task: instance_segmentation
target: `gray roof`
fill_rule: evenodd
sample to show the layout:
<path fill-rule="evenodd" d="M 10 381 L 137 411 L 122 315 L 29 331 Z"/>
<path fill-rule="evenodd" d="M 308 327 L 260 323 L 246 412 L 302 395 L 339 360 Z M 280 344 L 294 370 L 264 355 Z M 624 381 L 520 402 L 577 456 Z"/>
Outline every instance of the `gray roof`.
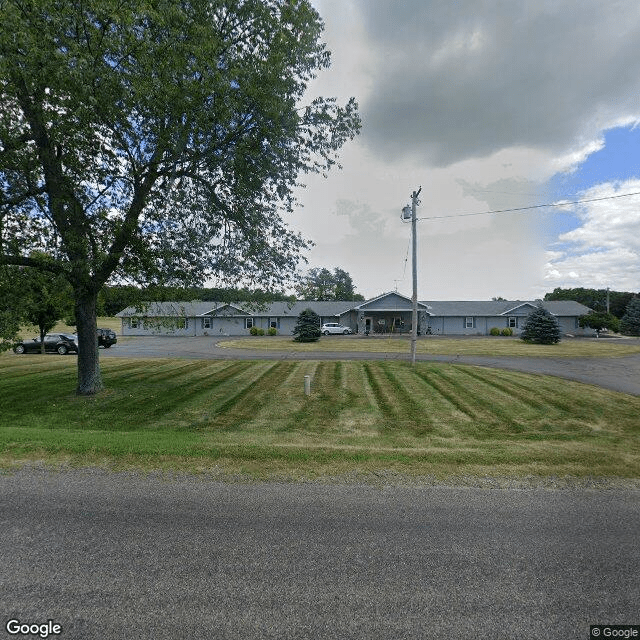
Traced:
<path fill-rule="evenodd" d="M 453 316 L 457 317 L 468 316 L 497 316 L 515 314 L 524 306 L 534 308 L 540 304 L 551 313 L 556 316 L 580 316 L 589 312 L 589 308 L 575 301 L 506 301 L 423 301 L 431 315 L 438 316 Z"/>
<path fill-rule="evenodd" d="M 230 315 L 276 317 L 292 316 L 297 317 L 305 308 L 311 308 L 319 315 L 325 317 L 337 317 L 341 314 L 355 307 L 359 303 L 355 301 L 300 301 L 292 303 L 282 301 L 262 304 L 248 302 L 232 303 L 192 301 L 194 302 L 150 302 L 139 308 L 131 306 L 116 314 L 117 317 L 136 317 L 140 316 L 157 317 L 197 317 L 207 315 Z"/>
<path fill-rule="evenodd" d="M 321 301 L 275 302 L 264 304 L 242 302 L 232 303 L 192 301 L 193 302 L 151 302 L 141 309 L 131 306 L 116 314 L 117 317 L 143 316 L 154 317 L 197 317 L 207 315 L 221 315 L 265 317 L 297 317 L 305 308 L 310 308 L 322 317 L 337 317 L 351 310 L 358 309 L 370 301 Z M 485 316 L 489 317 L 527 314 L 527 306 L 534 307 L 540 304 L 555 316 L 580 316 L 589 312 L 589 308 L 577 302 L 569 301 L 422 301 L 418 304 L 425 306 L 431 316 Z M 377 301 L 384 296 L 371 299 Z"/>

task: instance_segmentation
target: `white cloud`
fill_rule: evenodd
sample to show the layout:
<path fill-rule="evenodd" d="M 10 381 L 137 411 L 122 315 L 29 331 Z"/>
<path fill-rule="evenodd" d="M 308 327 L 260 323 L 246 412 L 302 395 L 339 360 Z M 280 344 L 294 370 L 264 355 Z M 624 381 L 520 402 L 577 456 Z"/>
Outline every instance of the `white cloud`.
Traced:
<path fill-rule="evenodd" d="M 606 128 L 640 121 L 640 5 L 634 0 L 620 0 L 615 9 L 599 0 L 585 0 L 577 11 L 573 0 L 547 2 L 466 0 L 454 3 L 429 0 L 312 0 L 326 23 L 326 41 L 332 52 L 332 67 L 313 83 L 309 95 L 337 96 L 341 101 L 355 95 L 361 106 L 363 129 L 360 137 L 345 147 L 340 157 L 345 169 L 324 180 L 311 176 L 300 196 L 305 208 L 297 212 L 291 224 L 317 243 L 309 255 L 310 266 L 342 267 L 351 273 L 359 290 L 367 296 L 391 289 L 405 275 L 398 288 L 408 294 L 411 283 L 404 267 L 409 230 L 398 218 L 413 189 L 423 186 L 418 216 L 429 217 L 520 207 L 551 201 L 556 194 L 546 192 L 546 182 L 556 173 L 570 171 L 603 146 Z M 593 220 L 586 218 L 546 256 L 553 219 L 548 212 L 453 218 L 419 223 L 419 296 L 425 298 L 537 297 L 557 285 L 587 286 L 579 278 L 611 277 L 622 270 L 619 282 L 633 280 L 633 254 L 623 252 L 620 236 L 628 230 L 594 209 Z M 605 236 L 617 244 L 592 248 L 595 238 Z"/>
<path fill-rule="evenodd" d="M 576 228 L 559 236 L 558 241 L 561 249 L 548 255 L 545 280 L 552 286 L 612 287 L 617 290 L 640 291 L 640 196 L 616 197 L 623 194 L 640 192 L 640 180 L 631 180 L 623 183 L 597 185 L 580 195 L 582 199 L 612 198 L 580 205 L 577 212 L 581 222 Z"/>

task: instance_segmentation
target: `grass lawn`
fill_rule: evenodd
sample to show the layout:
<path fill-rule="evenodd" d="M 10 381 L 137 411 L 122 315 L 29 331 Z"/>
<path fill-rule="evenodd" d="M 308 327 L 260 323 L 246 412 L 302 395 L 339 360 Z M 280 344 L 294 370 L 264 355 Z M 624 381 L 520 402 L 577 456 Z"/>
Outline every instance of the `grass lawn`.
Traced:
<path fill-rule="evenodd" d="M 92 399 L 75 397 L 75 357 L 31 356 L 27 358 L 6 354 L 0 357 L 0 461 L 9 466 L 21 460 L 63 461 L 72 464 L 105 464 L 118 467 L 167 468 L 190 471 L 215 469 L 261 477 L 299 478 L 387 470 L 413 475 L 583 476 L 640 478 L 640 398 L 556 378 L 442 363 L 418 363 L 414 369 L 404 361 L 214 361 L 109 359 L 101 362 L 107 390 Z M 304 396 L 304 375 L 312 376 L 312 396 Z"/>
<path fill-rule="evenodd" d="M 640 353 L 640 340 L 634 338 L 614 343 L 608 339 L 563 339 L 560 343 L 553 345 L 528 344 L 517 338 L 491 337 L 448 338 L 436 336 L 420 337 L 417 343 L 417 354 L 443 355 L 510 356 L 545 357 L 614 357 Z M 219 346 L 237 349 L 249 349 L 257 351 L 310 352 L 382 352 L 393 353 L 410 352 L 410 337 L 402 337 L 323 336 L 316 343 L 297 343 L 287 336 L 258 336 L 249 338 L 221 340 Z"/>

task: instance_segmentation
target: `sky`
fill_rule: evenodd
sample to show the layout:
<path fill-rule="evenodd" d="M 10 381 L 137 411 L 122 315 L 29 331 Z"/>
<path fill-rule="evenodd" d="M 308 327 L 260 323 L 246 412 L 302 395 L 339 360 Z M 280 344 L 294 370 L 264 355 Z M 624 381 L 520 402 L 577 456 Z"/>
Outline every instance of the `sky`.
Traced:
<path fill-rule="evenodd" d="M 536 299 L 558 287 L 591 287 L 640 292 L 640 195 L 626 196 L 640 190 L 640 6 L 637 0 L 510 0 L 311 0 L 326 25 L 323 38 L 332 54 L 332 66 L 309 85 L 308 96 L 334 96 L 344 103 L 352 95 L 358 100 L 363 124 L 361 134 L 341 150 L 342 169 L 327 177 L 307 176 L 299 195 L 301 206 L 287 222 L 316 244 L 307 254 L 308 267 L 342 268 L 351 274 L 357 291 L 368 298 L 393 290 L 411 296 L 410 226 L 399 217 L 414 190 L 422 187 L 418 209 L 418 298 L 424 300 Z M 592 202 L 486 215 L 470 214 L 578 200 Z"/>

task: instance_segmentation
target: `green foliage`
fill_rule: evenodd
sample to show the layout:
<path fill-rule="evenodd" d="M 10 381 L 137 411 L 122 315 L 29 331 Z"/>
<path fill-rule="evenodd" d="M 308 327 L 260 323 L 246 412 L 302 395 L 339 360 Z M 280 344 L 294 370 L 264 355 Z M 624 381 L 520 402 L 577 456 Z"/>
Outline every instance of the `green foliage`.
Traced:
<path fill-rule="evenodd" d="M 321 39 L 322 21 L 308 0 L 289 1 L 277 0 L 192 0 L 185 2 L 134 0 L 37 0 L 26 5 L 19 0 L 0 2 L 0 209 L 0 264 L 31 266 L 64 276 L 73 288 L 80 344 L 78 393 L 95 393 L 101 385 L 95 339 L 96 300 L 100 289 L 110 280 L 193 285 L 208 277 L 260 283 L 269 290 L 292 279 L 307 241 L 286 226 L 281 214 L 293 210 L 300 174 L 325 173 L 337 164 L 339 149 L 359 132 L 360 122 L 354 98 L 341 107 L 334 99 L 317 98 L 306 102 L 307 83 L 330 64 L 330 55 Z M 29 257 L 32 249 L 47 247 L 52 261 L 46 265 Z"/>
<path fill-rule="evenodd" d="M 69 283 L 62 277 L 52 273 L 31 268 L 4 266 L 0 274 L 0 296 L 6 308 L 0 311 L 1 330 L 0 341 L 0 350 L 5 350 L 11 346 L 22 322 L 38 326 L 41 340 L 55 326 L 57 322 L 72 310 L 72 298 Z M 30 254 L 32 259 L 47 260 L 46 255 L 34 253 Z"/>
<path fill-rule="evenodd" d="M 274 327 L 270 327 L 267 332 L 267 335 L 272 336 L 276 336 L 277 334 L 277 329 Z"/>
<path fill-rule="evenodd" d="M 628 305 L 625 313 L 620 323 L 620 331 L 625 334 L 635 336 L 640 336 L 640 298 L 636 297 L 631 300 Z"/>
<path fill-rule="evenodd" d="M 499 336 L 500 334 L 500 329 L 496 327 L 492 327 L 490 330 L 490 335 L 495 336 Z"/>
<path fill-rule="evenodd" d="M 364 300 L 363 296 L 355 293 L 355 288 L 351 276 L 345 271 L 339 268 L 335 268 L 333 272 L 325 268 L 314 268 L 309 270 L 305 277 L 296 285 L 295 289 L 299 299 L 306 300 Z"/>
<path fill-rule="evenodd" d="M 567 289 L 557 288 L 551 293 L 547 293 L 543 299 L 551 301 L 558 300 L 571 300 L 576 301 L 584 305 L 597 312 L 606 313 L 607 307 L 607 289 L 593 289 L 579 288 Z M 635 294 L 627 292 L 608 291 L 610 313 L 618 318 L 623 316 L 626 308 L 632 298 Z"/>
<path fill-rule="evenodd" d="M 258 336 L 264 336 L 265 334 L 265 332 L 263 328 L 258 328 L 257 333 Z"/>
<path fill-rule="evenodd" d="M 299 315 L 297 319 L 296 325 L 293 331 L 294 341 L 299 342 L 315 342 L 321 337 L 321 319 L 312 309 L 304 309 Z"/>
<path fill-rule="evenodd" d="M 584 315 L 579 318 L 579 326 L 583 328 L 588 327 L 600 331 L 604 329 L 610 330 L 614 332 L 618 332 L 620 323 L 619 319 L 612 314 L 608 314 L 605 312 L 591 312 L 588 314 Z"/>
<path fill-rule="evenodd" d="M 504 327 L 500 332 L 502 336 L 511 336 L 513 335 L 513 331 L 512 328 L 508 327 Z"/>
<path fill-rule="evenodd" d="M 561 334 L 558 320 L 548 311 L 541 306 L 535 309 L 527 316 L 520 338 L 526 342 L 541 344 L 554 344 L 559 342 L 561 338 Z"/>
<path fill-rule="evenodd" d="M 258 329 L 256 326 L 252 326 L 249 330 L 250 335 L 255 336 L 259 335 L 258 334 Z"/>

